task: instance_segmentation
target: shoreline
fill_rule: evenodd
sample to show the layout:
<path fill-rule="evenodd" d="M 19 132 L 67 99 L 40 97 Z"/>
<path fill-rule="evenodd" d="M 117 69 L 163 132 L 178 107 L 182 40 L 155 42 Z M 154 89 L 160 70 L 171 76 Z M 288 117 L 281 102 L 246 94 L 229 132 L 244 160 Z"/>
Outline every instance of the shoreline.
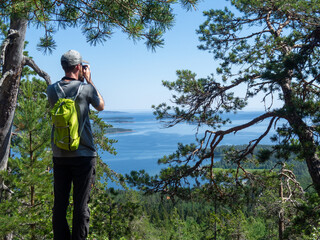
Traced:
<path fill-rule="evenodd" d="M 108 128 L 106 134 L 115 134 L 124 133 L 133 132 L 133 131 L 132 129 L 118 128 Z"/>

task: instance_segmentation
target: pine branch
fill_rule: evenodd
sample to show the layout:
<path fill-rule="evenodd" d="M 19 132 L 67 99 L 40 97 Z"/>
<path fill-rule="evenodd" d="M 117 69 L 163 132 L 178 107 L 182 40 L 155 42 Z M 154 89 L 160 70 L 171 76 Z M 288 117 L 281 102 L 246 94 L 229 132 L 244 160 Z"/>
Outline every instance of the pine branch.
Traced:
<path fill-rule="evenodd" d="M 255 118 L 249 122 L 246 123 L 241 125 L 236 126 L 226 130 L 221 130 L 216 132 L 212 132 L 215 135 L 213 140 L 211 142 L 210 146 L 211 148 L 215 148 L 222 139 L 217 140 L 218 136 L 219 138 L 223 138 L 226 135 L 231 133 L 235 133 L 239 131 L 247 128 L 252 126 L 257 123 L 271 117 L 280 117 L 278 112 L 267 112 L 256 118 Z M 270 130 L 270 126 L 269 124 L 268 130 Z M 261 136 L 265 136 L 266 132 L 265 133 Z M 211 132 L 212 131 L 206 130 L 209 132 Z"/>

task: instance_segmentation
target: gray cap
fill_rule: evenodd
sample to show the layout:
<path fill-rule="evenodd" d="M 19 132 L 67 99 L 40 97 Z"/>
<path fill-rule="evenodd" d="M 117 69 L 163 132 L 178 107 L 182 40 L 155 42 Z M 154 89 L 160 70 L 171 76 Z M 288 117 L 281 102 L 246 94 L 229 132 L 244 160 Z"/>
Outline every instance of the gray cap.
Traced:
<path fill-rule="evenodd" d="M 82 57 L 78 51 L 74 50 L 70 50 L 68 51 L 62 55 L 61 60 L 61 65 L 64 67 L 68 67 L 75 66 L 79 64 L 86 63 L 88 64 L 88 62 L 82 59 Z"/>

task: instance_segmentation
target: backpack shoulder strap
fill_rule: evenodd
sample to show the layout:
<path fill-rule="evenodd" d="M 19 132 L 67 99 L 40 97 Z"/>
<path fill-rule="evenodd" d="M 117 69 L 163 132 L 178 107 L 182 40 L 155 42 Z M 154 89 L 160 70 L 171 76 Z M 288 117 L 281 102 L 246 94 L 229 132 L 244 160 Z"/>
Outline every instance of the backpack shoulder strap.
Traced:
<path fill-rule="evenodd" d="M 66 95 L 61 86 L 59 83 L 61 81 L 54 83 L 54 88 L 59 99 L 60 98 L 67 98 Z M 80 93 L 82 89 L 84 84 L 82 83 L 81 82 L 78 88 L 77 92 L 75 96 L 70 98 L 70 100 L 71 98 L 74 102 Z"/>
<path fill-rule="evenodd" d="M 73 99 L 75 101 L 78 96 L 80 93 L 82 89 L 84 84 L 81 82 L 79 86 L 76 94 Z"/>
<path fill-rule="evenodd" d="M 82 125 L 79 132 L 79 136 L 81 137 L 81 135 L 84 129 L 84 127 L 86 123 L 87 118 L 89 118 L 89 116 L 86 116 L 83 121 Z"/>
<path fill-rule="evenodd" d="M 83 120 L 82 125 L 80 129 L 79 134 L 79 135 L 81 139 L 81 135 L 84 129 L 84 127 L 86 123 L 87 118 L 89 118 L 88 114 Z M 74 96 L 74 102 L 80 93 L 82 89 L 85 84 L 81 82 L 78 88 L 77 94 Z"/>
<path fill-rule="evenodd" d="M 55 90 L 58 97 L 59 98 L 65 98 L 66 96 L 66 95 L 59 83 L 60 82 L 57 82 L 53 85 Z"/>

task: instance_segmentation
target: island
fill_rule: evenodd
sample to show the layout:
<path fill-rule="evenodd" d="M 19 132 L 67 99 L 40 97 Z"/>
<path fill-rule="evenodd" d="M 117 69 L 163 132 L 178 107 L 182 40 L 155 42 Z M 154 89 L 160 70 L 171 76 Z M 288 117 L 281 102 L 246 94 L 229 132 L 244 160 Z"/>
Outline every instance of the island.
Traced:
<path fill-rule="evenodd" d="M 129 132 L 133 132 L 133 131 L 132 129 L 118 128 L 108 128 L 107 130 L 107 134 L 113 134 L 122 133 Z"/>

